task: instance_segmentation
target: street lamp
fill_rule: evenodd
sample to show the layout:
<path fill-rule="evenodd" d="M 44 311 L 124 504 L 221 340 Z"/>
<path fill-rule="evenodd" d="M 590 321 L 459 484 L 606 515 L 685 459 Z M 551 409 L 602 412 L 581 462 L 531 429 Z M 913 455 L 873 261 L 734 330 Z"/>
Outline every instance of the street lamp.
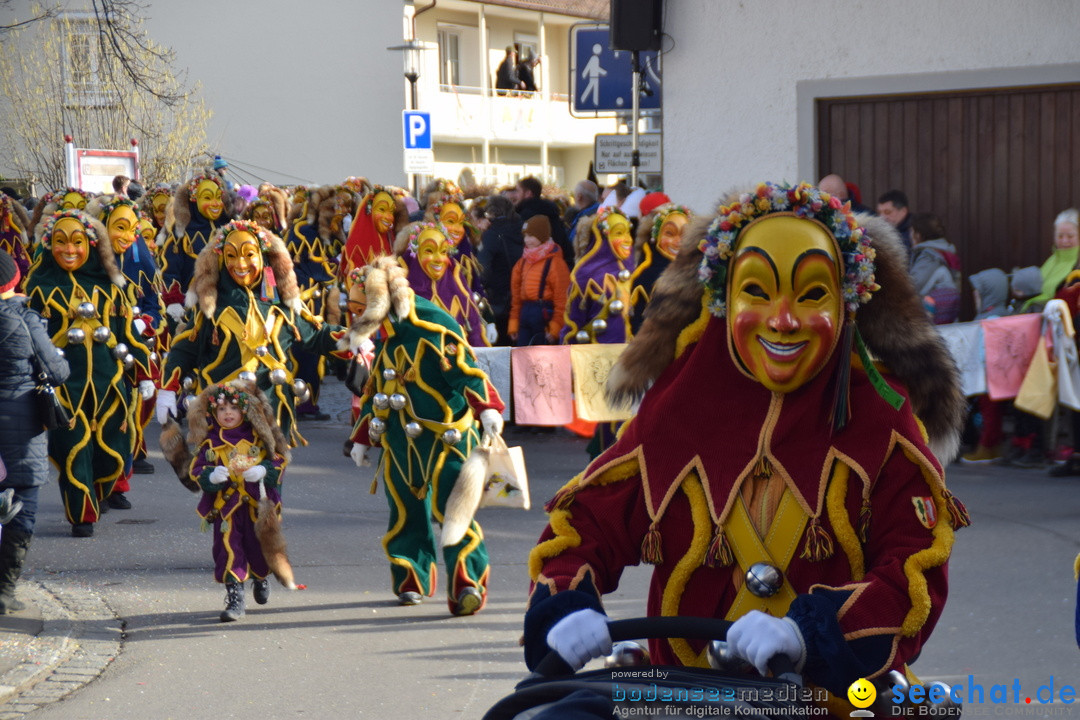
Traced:
<path fill-rule="evenodd" d="M 399 50 L 403 51 L 404 67 L 404 77 L 410 82 L 410 93 L 408 110 L 418 110 L 417 81 L 420 75 L 421 63 L 421 51 L 425 49 L 424 43 L 414 38 L 405 41 L 402 45 L 388 47 L 387 50 Z M 412 173 L 412 187 L 414 196 L 419 200 L 419 175 Z"/>

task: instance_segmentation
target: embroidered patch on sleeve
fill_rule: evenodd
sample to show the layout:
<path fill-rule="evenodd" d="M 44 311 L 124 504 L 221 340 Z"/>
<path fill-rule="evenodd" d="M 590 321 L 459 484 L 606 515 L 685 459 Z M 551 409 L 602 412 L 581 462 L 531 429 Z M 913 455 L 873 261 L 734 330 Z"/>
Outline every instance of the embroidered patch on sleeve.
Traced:
<path fill-rule="evenodd" d="M 920 522 L 925 528 L 930 529 L 934 528 L 937 522 L 936 508 L 932 497 L 926 496 L 917 496 L 911 498 L 917 516 Z"/>

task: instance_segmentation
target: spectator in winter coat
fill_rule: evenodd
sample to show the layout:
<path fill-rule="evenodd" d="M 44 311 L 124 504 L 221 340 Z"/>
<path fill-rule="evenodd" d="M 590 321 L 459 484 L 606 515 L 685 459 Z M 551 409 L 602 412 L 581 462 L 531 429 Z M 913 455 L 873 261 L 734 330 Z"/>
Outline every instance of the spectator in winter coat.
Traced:
<path fill-rule="evenodd" d="M 487 297 L 498 333 L 497 345 L 512 345 L 507 330 L 511 307 L 511 276 L 514 266 L 521 257 L 524 245 L 521 230 L 521 221 L 515 213 L 512 201 L 503 195 L 493 195 L 488 199 L 485 215 L 489 222 L 481 237 L 481 248 L 477 256 L 482 269 L 481 281 L 487 292 Z"/>
<path fill-rule="evenodd" d="M 544 215 L 537 215 L 527 221 L 523 231 L 525 245 L 522 257 L 514 266 L 511 280 L 512 304 L 507 333 L 517 346 L 556 343 L 562 330 L 569 283 L 569 269 L 551 237 L 549 221 Z"/>

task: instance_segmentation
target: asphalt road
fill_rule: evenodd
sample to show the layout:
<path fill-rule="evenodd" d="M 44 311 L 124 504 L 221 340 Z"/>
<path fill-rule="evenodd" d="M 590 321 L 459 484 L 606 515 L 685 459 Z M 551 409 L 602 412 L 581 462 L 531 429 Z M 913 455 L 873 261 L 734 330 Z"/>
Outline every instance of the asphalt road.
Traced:
<path fill-rule="evenodd" d="M 399 607 L 390 591 L 388 566 L 380 544 L 388 513 L 382 491 L 369 495 L 372 469 L 357 469 L 341 452 L 346 426 L 337 419 L 300 425 L 311 444 L 296 451 L 284 487 L 286 533 L 297 578 L 308 590 L 288 593 L 275 584 L 269 605 L 250 607 L 245 619 L 225 626 L 218 621 L 225 593 L 212 579 L 209 535 L 200 533 L 195 496 L 183 489 L 155 451 L 156 474 L 135 477 L 130 497 L 134 509 L 108 512 L 92 539 L 71 539 L 54 484 L 44 488 L 37 535 L 29 560 L 28 577 L 93 590 L 111 608 L 125 628 L 120 653 L 99 678 L 63 699 L 31 714 L 35 720 L 183 718 L 187 720 L 234 718 L 478 718 L 525 674 L 518 641 L 527 586 L 526 556 L 546 522 L 541 504 L 586 463 L 585 442 L 562 431 L 550 435 L 507 434 L 511 444 L 524 444 L 534 502 L 533 510 L 485 509 L 480 514 L 492 559 L 489 605 L 475 617 L 452 618 L 441 595 L 416 607 Z M 969 673 L 989 693 L 993 685 L 1020 683 L 1026 694 L 1051 681 L 1080 688 L 1080 657 L 1072 633 L 1076 587 L 1071 568 L 1080 546 L 1080 478 L 1055 480 L 1042 471 L 950 466 L 949 485 L 970 509 L 975 524 L 959 532 L 952 563 L 950 600 L 933 636 L 913 670 L 925 680 L 968 683 Z M 648 570 L 633 567 L 605 606 L 614 618 L 642 614 Z M 323 405 L 343 417 L 345 397 L 341 386 L 331 380 Z M 964 714 L 1011 714 L 970 707 Z M 1059 705 L 1058 710 L 1080 716 L 1080 709 Z"/>

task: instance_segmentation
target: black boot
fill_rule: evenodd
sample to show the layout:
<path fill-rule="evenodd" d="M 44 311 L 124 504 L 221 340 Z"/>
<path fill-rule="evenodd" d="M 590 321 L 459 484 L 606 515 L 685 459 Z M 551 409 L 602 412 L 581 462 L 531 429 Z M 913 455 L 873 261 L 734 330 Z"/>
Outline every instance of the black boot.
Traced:
<path fill-rule="evenodd" d="M 19 528 L 5 528 L 0 535 L 0 614 L 21 611 L 26 606 L 15 598 L 15 589 L 17 580 L 20 576 L 32 535 Z"/>
<path fill-rule="evenodd" d="M 244 616 L 245 612 L 245 606 L 244 587 L 242 583 L 226 583 L 226 589 L 227 593 L 226 598 L 226 607 L 220 615 L 221 622 L 230 622 L 235 621 Z"/>
<path fill-rule="evenodd" d="M 253 579 L 253 597 L 257 604 L 262 605 L 266 604 L 268 602 L 270 594 L 270 584 L 268 578 Z"/>

